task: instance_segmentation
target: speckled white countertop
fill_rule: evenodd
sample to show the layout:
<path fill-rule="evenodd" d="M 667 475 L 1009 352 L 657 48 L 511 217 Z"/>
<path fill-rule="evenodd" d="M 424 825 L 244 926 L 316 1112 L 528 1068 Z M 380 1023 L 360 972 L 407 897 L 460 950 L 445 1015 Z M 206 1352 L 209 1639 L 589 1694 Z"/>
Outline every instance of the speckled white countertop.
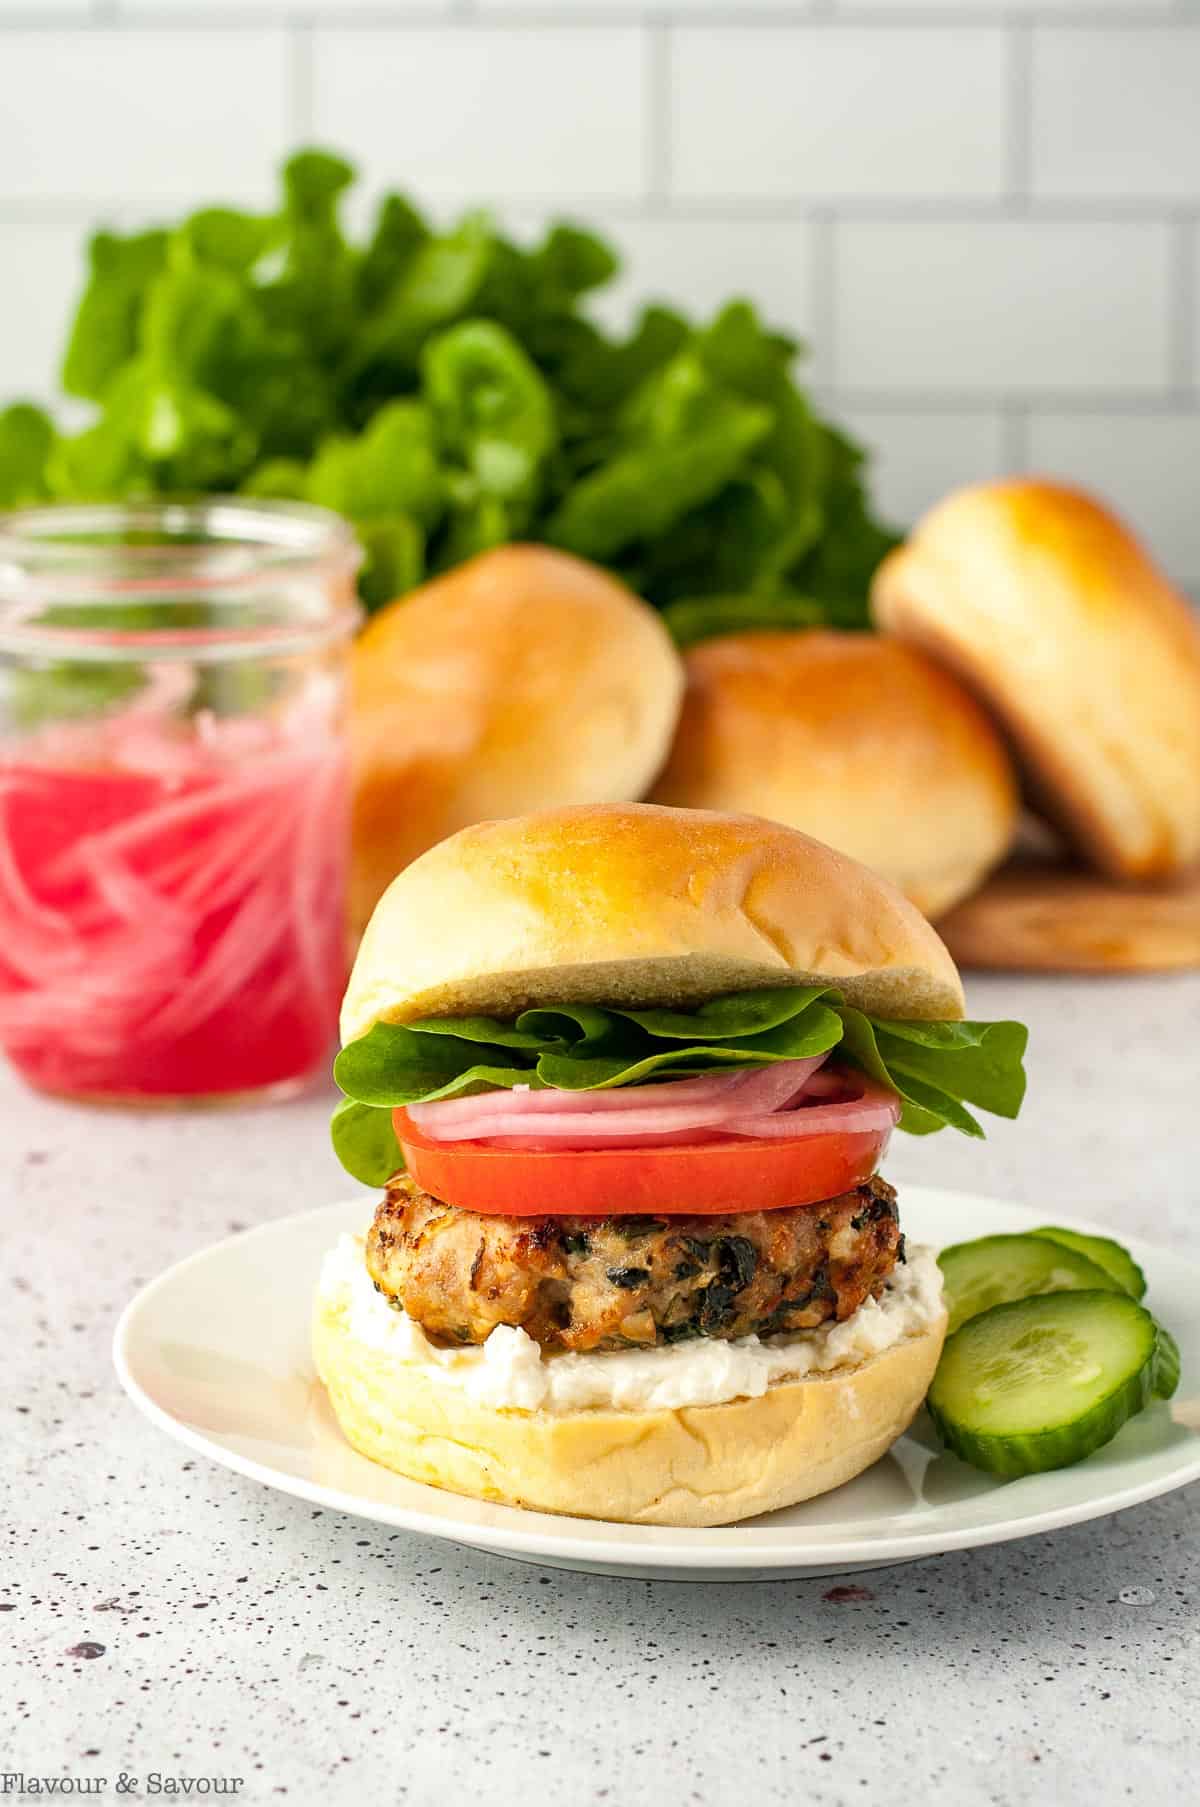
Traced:
<path fill-rule="evenodd" d="M 654 1802 L 656 1807 L 921 1802 L 1004 1807 L 1019 1803 L 1195 1802 L 1200 1688 L 1200 1487 L 1052 1536 L 870 1574 L 839 1600 L 829 1580 L 729 1586 L 634 1582 L 523 1567 L 315 1510 L 192 1458 L 140 1419 L 118 1390 L 108 1357 L 113 1320 L 134 1289 L 167 1264 L 234 1229 L 345 1195 L 347 1184 L 326 1148 L 324 1098 L 251 1113 L 128 1117 L 37 1100 L 6 1078 L 0 1085 L 8 1195 L 4 1202 L 3 1560 L 0 1602 L 0 1796 L 41 1777 L 107 1777 L 106 1800 L 148 1798 L 183 1799 L 186 1780 L 242 1778 L 239 1799 L 348 1803 Z M 1018 1125 L 990 1125 L 988 1142 L 897 1139 L 890 1177 L 963 1187 L 1101 1220 L 1200 1257 L 1200 976 L 1125 982 L 973 982 L 973 1013 L 1021 1015 L 1033 1028 L 1030 1105 Z"/>

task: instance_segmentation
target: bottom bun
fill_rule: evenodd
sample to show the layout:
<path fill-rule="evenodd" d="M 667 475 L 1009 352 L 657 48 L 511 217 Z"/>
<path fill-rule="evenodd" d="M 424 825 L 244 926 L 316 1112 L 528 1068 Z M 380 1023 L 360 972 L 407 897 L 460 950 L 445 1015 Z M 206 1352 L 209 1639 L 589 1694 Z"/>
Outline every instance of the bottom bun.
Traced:
<path fill-rule="evenodd" d="M 1124 885 L 1084 871 L 1037 860 L 1014 861 L 991 878 L 980 891 L 938 921 L 938 930 L 959 966 L 996 969 L 1096 972 L 1162 971 L 1200 966 L 1200 872 L 1171 885 L 1141 886 Z"/>
<path fill-rule="evenodd" d="M 699 1527 L 729 1523 L 791 1505 L 838 1487 L 873 1464 L 911 1424 L 932 1379 L 945 1335 L 945 1318 L 853 1367 L 776 1384 L 760 1397 L 685 1408 L 644 1410 L 523 1411 L 486 1406 L 411 1363 L 354 1338 L 344 1303 L 319 1297 L 312 1330 L 315 1362 L 345 1436 L 359 1453 L 416 1481 L 464 1495 L 540 1511 L 629 1523 Z"/>

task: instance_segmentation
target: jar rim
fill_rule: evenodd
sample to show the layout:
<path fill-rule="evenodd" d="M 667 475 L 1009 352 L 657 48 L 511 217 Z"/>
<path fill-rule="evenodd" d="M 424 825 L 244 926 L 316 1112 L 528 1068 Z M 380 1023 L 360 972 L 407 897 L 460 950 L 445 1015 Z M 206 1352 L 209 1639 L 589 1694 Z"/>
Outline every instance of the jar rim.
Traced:
<path fill-rule="evenodd" d="M 232 656 L 297 650 L 352 634 L 363 618 L 350 581 L 363 555 L 350 523 L 332 511 L 304 503 L 218 495 L 103 503 L 37 505 L 0 513 L 0 651 L 94 658 L 228 650 Z M 290 619 L 214 625 L 94 626 L 77 620 L 66 626 L 35 618 L 53 598 L 79 605 L 188 603 L 215 591 L 228 603 L 252 602 L 263 589 L 308 575 L 344 580 L 331 586 L 326 607 L 294 613 Z"/>

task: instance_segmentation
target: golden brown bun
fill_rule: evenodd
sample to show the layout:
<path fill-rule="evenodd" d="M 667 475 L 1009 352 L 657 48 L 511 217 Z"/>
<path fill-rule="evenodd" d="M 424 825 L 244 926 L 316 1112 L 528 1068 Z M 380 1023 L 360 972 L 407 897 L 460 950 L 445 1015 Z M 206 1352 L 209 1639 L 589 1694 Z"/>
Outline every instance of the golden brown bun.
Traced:
<path fill-rule="evenodd" d="M 1098 972 L 1150 971 L 1200 967 L 1200 873 L 1172 883 L 1136 888 L 1073 869 L 1031 860 L 1014 862 L 993 876 L 980 893 L 960 905 L 937 925 L 958 961 L 964 966 L 999 969 Z"/>
<path fill-rule="evenodd" d="M 889 637 L 813 630 L 805 632 L 754 632 L 715 638 L 686 653 L 687 690 L 673 751 L 651 796 L 666 804 L 754 813 L 802 829 L 888 877 L 928 916 L 934 917 L 975 888 L 1012 843 L 1019 797 L 1011 760 L 989 718 L 952 677 L 915 650 Z"/>
<path fill-rule="evenodd" d="M 775 984 L 833 983 L 862 1008 L 877 1015 L 937 1020 L 962 1017 L 964 1002 L 958 972 L 933 928 L 888 881 L 797 831 L 755 818 L 626 803 L 565 808 L 471 827 L 432 848 L 394 879 L 363 936 L 343 1005 L 341 1027 L 344 1042 L 365 1034 L 376 1020 L 401 1022 L 432 1013 L 514 1015 L 530 1005 L 586 1001 L 615 1006 L 692 1005 L 722 993 Z"/>
<path fill-rule="evenodd" d="M 559 803 L 608 801 L 643 796 L 667 754 L 684 684 L 680 660 L 659 617 L 614 577 L 576 558 L 544 547 L 513 545 L 486 552 L 375 614 L 353 648 L 351 733 L 355 778 L 351 915 L 360 930 L 394 874 L 432 844 L 469 823 Z"/>
<path fill-rule="evenodd" d="M 759 1398 L 688 1408 L 645 1410 L 589 1410 L 558 1414 L 497 1409 L 478 1403 L 430 1374 L 351 1336 L 345 1301 L 318 1300 L 313 1325 L 314 1360 L 346 1439 L 362 1454 L 412 1479 L 460 1494 L 536 1510 L 624 1522 L 697 1527 L 722 1524 L 785 1507 L 837 1487 L 874 1463 L 909 1426 L 927 1390 L 941 1352 L 946 1320 L 851 1368 L 775 1385 Z"/>
<path fill-rule="evenodd" d="M 1039 800 L 1076 846 L 1112 877 L 1143 878 L 1172 875 L 1200 858 L 1200 623 L 1119 520 L 1080 492 L 1041 481 L 1012 479 L 960 490 L 934 509 L 876 574 L 871 603 L 879 625 L 920 645 L 954 669 L 998 715 L 1027 763 Z"/>

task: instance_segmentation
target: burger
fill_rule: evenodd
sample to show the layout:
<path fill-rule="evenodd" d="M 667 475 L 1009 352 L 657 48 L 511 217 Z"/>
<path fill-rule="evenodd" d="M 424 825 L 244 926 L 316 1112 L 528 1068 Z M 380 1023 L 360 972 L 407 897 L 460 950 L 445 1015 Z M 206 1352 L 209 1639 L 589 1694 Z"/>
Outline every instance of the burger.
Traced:
<path fill-rule="evenodd" d="M 716 1525 L 789 1505 L 837 1486 L 876 1461 L 914 1418 L 937 1364 L 947 1323 L 933 1251 L 906 1245 L 894 1190 L 877 1171 L 893 1129 L 980 1131 L 970 1106 L 1014 1116 L 1023 1092 L 1024 1031 L 1017 1023 L 965 1023 L 961 980 L 937 933 L 889 882 L 796 830 L 756 818 L 627 803 L 571 807 L 472 826 L 431 848 L 393 881 L 367 927 L 345 997 L 333 1143 L 349 1172 L 385 1190 L 365 1237 L 345 1236 L 325 1261 L 314 1307 L 314 1360 L 344 1434 L 360 1453 L 413 1479 L 470 1496 L 545 1511 L 660 1525 Z"/>

